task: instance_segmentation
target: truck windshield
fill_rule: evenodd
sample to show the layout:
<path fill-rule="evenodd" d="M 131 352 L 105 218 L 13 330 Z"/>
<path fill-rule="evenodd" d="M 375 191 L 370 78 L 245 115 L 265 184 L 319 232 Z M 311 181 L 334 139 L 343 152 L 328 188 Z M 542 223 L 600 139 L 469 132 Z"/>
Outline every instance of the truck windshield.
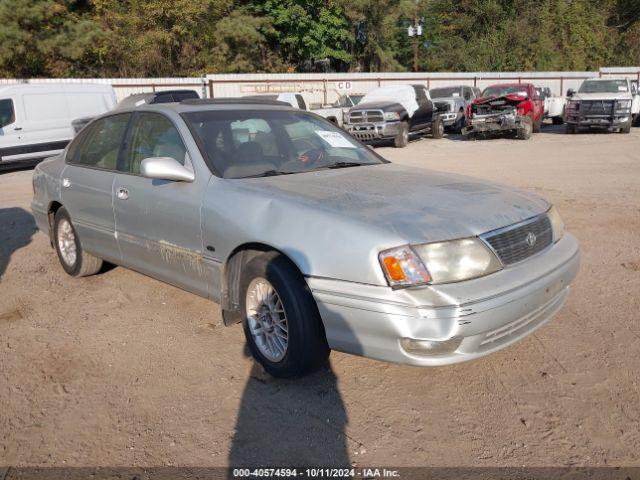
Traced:
<path fill-rule="evenodd" d="M 482 93 L 482 97 L 495 97 L 502 96 L 510 94 L 517 94 L 523 96 L 528 96 L 527 88 L 525 86 L 515 85 L 510 86 L 495 86 L 487 87 Z"/>
<path fill-rule="evenodd" d="M 325 169 L 350 167 L 388 163 L 384 159 L 326 120 L 301 112 L 281 110 L 219 110 L 192 112 L 182 114 L 194 135 L 203 155 L 218 174 L 225 178 L 243 178 L 301 173 Z"/>
<path fill-rule="evenodd" d="M 450 87 L 448 88 L 438 88 L 430 90 L 430 94 L 431 98 L 445 98 L 450 97 L 461 96 L 461 87 Z"/>
<path fill-rule="evenodd" d="M 628 92 L 627 80 L 594 80 L 588 81 L 588 80 L 583 82 L 579 90 L 579 93 L 609 93 Z"/>

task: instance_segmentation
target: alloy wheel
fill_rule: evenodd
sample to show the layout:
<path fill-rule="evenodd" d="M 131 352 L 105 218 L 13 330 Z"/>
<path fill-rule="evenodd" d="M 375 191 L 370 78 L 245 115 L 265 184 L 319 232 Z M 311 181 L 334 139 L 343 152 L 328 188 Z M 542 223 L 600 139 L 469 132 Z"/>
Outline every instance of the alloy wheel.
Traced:
<path fill-rule="evenodd" d="M 61 257 L 66 264 L 70 267 L 76 264 L 77 256 L 76 236 L 69 221 L 63 218 L 59 221 L 57 231 L 57 241 Z"/>
<path fill-rule="evenodd" d="M 282 301 L 276 290 L 268 280 L 259 277 L 252 280 L 247 289 L 245 301 L 245 307 L 249 329 L 253 340 L 258 349 L 269 361 L 278 362 L 286 356 L 288 342 L 288 327 L 287 318 Z"/>

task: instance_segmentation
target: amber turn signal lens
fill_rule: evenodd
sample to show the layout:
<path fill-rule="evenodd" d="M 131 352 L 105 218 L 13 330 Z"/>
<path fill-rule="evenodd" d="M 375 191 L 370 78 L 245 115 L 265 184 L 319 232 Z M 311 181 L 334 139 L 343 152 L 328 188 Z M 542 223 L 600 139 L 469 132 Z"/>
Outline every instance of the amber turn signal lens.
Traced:
<path fill-rule="evenodd" d="M 388 274 L 390 278 L 394 281 L 399 282 L 405 279 L 406 277 L 401 265 L 395 257 L 385 257 L 383 260 L 385 266 Z"/>

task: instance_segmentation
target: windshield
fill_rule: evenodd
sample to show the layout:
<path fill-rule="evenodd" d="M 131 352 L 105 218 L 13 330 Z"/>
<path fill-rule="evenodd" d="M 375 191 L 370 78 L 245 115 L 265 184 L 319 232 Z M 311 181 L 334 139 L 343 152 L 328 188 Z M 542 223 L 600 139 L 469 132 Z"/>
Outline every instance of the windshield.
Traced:
<path fill-rule="evenodd" d="M 332 105 L 335 107 L 351 107 L 357 105 L 363 97 L 365 95 L 343 95 Z"/>
<path fill-rule="evenodd" d="M 597 80 L 593 81 L 584 81 L 579 89 L 579 93 L 610 93 L 627 92 L 628 88 L 626 80 Z"/>
<path fill-rule="evenodd" d="M 517 85 L 511 86 L 492 86 L 485 89 L 482 93 L 482 97 L 495 97 L 502 96 L 510 94 L 517 94 L 523 96 L 528 96 L 526 87 Z"/>
<path fill-rule="evenodd" d="M 457 96 L 461 96 L 461 87 L 450 87 L 448 88 L 441 88 L 431 89 L 430 94 L 431 98 L 444 98 Z"/>
<path fill-rule="evenodd" d="M 326 120 L 301 112 L 270 110 L 226 110 L 193 112 L 183 114 L 198 142 L 203 154 L 223 178 L 242 178 L 300 173 L 331 168 L 338 168 L 386 163 L 384 159 Z"/>

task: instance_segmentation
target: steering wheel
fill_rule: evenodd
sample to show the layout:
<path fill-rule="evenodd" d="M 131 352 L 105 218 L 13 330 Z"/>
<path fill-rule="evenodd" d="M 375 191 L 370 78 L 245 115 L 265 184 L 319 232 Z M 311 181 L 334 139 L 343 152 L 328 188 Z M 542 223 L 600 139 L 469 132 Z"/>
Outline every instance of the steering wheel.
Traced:
<path fill-rule="evenodd" d="M 313 142 L 306 138 L 301 138 L 293 141 L 294 145 L 297 151 L 303 152 L 299 154 L 297 160 L 302 163 L 306 167 L 311 166 L 322 160 L 325 156 L 325 152 L 323 148 L 319 147 Z"/>

